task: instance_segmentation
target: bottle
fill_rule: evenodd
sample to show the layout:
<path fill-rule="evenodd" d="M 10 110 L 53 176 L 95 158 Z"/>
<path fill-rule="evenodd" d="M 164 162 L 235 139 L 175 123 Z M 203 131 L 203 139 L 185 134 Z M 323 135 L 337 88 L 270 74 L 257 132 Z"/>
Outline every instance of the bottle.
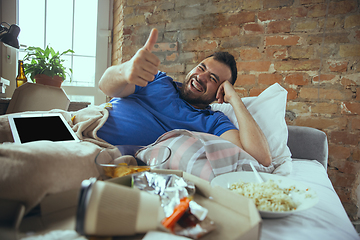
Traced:
<path fill-rule="evenodd" d="M 18 63 L 18 74 L 16 78 L 16 87 L 20 87 L 23 84 L 27 82 L 27 78 L 26 78 L 24 69 L 23 60 L 19 60 Z"/>

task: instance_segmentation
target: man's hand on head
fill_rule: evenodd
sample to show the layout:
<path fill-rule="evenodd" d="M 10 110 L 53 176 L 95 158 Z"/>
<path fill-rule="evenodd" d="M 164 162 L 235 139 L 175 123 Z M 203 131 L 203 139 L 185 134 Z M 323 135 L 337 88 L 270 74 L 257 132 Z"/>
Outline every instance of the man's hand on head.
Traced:
<path fill-rule="evenodd" d="M 231 104 L 233 99 L 236 98 L 240 98 L 236 92 L 232 84 L 228 81 L 224 81 L 219 87 L 216 96 L 216 100 L 217 98 L 218 103 L 229 103 Z"/>
<path fill-rule="evenodd" d="M 234 110 L 235 115 L 239 126 L 239 130 L 233 129 L 227 131 L 220 136 L 238 146 L 244 150 L 252 156 L 261 164 L 265 166 L 270 166 L 272 159 L 267 140 L 265 136 L 253 117 L 249 112 L 239 96 L 234 89 L 232 84 L 228 81 L 225 81 L 219 86 L 216 97 L 219 103 L 224 103 L 222 102 L 230 103 Z"/>
<path fill-rule="evenodd" d="M 154 75 L 156 75 L 158 71 L 158 68 L 160 64 L 160 60 L 156 55 L 151 52 L 153 48 L 156 43 L 158 36 L 158 30 L 153 28 L 144 46 L 138 50 L 136 54 L 129 61 L 125 63 L 126 65 L 126 69 L 124 73 L 126 76 L 128 83 L 144 87 L 149 82 L 154 80 Z"/>

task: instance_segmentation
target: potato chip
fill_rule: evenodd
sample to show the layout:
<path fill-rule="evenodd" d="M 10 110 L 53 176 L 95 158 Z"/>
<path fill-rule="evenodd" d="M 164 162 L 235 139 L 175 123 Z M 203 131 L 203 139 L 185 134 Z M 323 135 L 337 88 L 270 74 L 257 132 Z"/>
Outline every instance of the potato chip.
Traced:
<path fill-rule="evenodd" d="M 104 173 L 106 176 L 113 178 L 114 172 L 114 167 L 103 167 Z"/>
<path fill-rule="evenodd" d="M 120 177 L 131 174 L 148 170 L 151 168 L 147 166 L 125 166 L 124 165 L 116 167 L 114 173 L 113 177 Z"/>
<path fill-rule="evenodd" d="M 131 174 L 144 171 L 150 170 L 150 167 L 146 166 L 129 166 L 125 163 L 119 163 L 117 167 L 103 167 L 105 175 L 112 178 L 125 176 Z"/>

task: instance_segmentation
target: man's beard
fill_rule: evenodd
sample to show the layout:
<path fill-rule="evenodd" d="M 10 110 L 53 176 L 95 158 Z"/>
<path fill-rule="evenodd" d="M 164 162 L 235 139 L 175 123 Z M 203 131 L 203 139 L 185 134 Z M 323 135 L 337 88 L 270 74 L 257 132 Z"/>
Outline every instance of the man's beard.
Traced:
<path fill-rule="evenodd" d="M 203 95 L 199 96 L 194 96 L 192 92 L 190 90 L 186 89 L 191 79 L 191 78 L 184 83 L 183 83 L 180 89 L 180 97 L 191 105 L 194 106 L 201 107 L 199 108 L 204 108 L 214 101 L 216 99 L 215 96 L 211 99 L 208 99 L 210 98 Z"/>

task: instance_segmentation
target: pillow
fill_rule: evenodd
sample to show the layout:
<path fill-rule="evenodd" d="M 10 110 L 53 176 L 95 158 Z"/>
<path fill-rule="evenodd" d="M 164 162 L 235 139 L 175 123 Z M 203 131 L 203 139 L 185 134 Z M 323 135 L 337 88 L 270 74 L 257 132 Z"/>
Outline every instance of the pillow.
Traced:
<path fill-rule="evenodd" d="M 274 172 L 283 175 L 289 175 L 292 169 L 291 158 L 291 152 L 287 145 L 288 135 L 288 131 L 285 119 L 286 104 L 287 98 L 287 91 L 277 83 L 276 83 L 265 89 L 258 97 L 249 97 L 241 98 L 244 104 L 267 138 L 273 161 L 272 165 L 276 168 Z M 227 103 L 220 104 L 218 103 L 213 103 L 210 108 L 214 111 L 220 111 L 227 115 L 232 123 L 237 127 L 239 126 L 233 109 L 231 105 Z"/>
<path fill-rule="evenodd" d="M 211 134 L 195 132 L 181 129 L 175 129 L 164 134 L 158 138 L 156 142 L 138 151 L 136 157 L 142 160 L 147 155 L 156 156 L 156 150 L 152 150 L 151 146 L 168 146 L 171 150 L 171 156 L 161 168 L 185 171 L 208 181 L 221 174 L 236 171 L 251 171 L 250 161 L 258 171 L 271 173 L 274 169 L 274 166 L 266 167 L 261 165 L 251 156 L 246 152 L 234 144 L 220 137 Z"/>

